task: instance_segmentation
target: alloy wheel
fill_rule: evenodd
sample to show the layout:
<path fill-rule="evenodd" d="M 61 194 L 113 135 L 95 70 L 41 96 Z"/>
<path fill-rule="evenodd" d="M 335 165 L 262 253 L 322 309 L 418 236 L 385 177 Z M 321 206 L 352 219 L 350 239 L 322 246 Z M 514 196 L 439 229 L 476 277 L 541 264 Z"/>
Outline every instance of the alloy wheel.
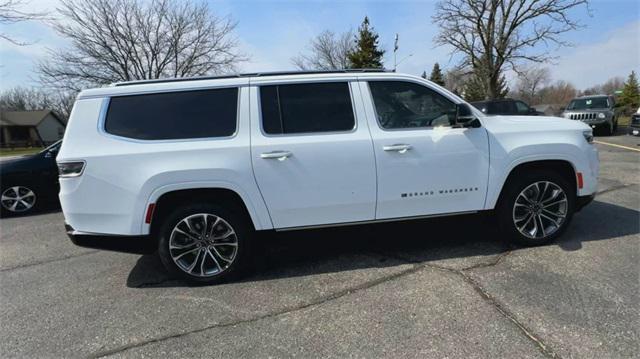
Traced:
<path fill-rule="evenodd" d="M 26 187 L 22 186 L 14 186 L 6 189 L 2 192 L 1 196 L 0 201 L 3 207 L 7 210 L 11 212 L 18 213 L 27 211 L 33 208 L 36 202 L 36 196 L 34 192 L 30 189 Z"/>
<path fill-rule="evenodd" d="M 568 200 L 566 194 L 562 188 L 553 182 L 545 181 L 540 181 L 527 186 L 516 198 L 513 209 L 513 222 L 518 231 L 523 235 L 529 238 L 536 239 L 541 239 L 550 236 L 560 229 L 564 223 L 566 219 L 568 211 Z"/>
<path fill-rule="evenodd" d="M 174 262 L 181 270 L 190 275 L 203 278 L 217 276 L 229 268 L 236 258 L 238 247 L 238 239 L 235 231 L 231 225 L 221 217 L 208 213 L 199 213 L 188 216 L 177 223 L 171 233 L 169 241 L 169 252 Z"/>

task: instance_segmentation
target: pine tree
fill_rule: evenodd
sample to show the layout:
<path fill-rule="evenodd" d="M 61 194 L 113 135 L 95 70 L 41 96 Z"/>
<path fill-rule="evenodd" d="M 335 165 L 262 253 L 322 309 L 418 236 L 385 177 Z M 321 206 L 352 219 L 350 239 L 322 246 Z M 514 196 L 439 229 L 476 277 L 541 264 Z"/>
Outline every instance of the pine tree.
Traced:
<path fill-rule="evenodd" d="M 465 84 L 464 89 L 464 98 L 468 101 L 474 101 L 489 100 L 505 98 L 509 91 L 506 79 L 504 75 L 500 77 L 497 83 L 497 93 L 495 98 L 491 98 L 488 85 L 487 77 L 482 75 L 480 72 L 475 72 Z"/>
<path fill-rule="evenodd" d="M 480 77 L 476 75 L 474 75 L 465 83 L 463 91 L 464 93 L 464 99 L 469 102 L 485 100 L 486 98 L 486 92 L 484 83 Z"/>
<path fill-rule="evenodd" d="M 426 71 L 423 71 L 422 75 L 420 76 L 424 79 L 427 79 L 427 76 Z"/>
<path fill-rule="evenodd" d="M 359 28 L 358 33 L 355 39 L 355 47 L 352 52 L 350 52 L 348 56 L 351 68 L 383 68 L 382 58 L 385 51 L 378 48 L 378 40 L 379 36 L 370 25 L 368 17 L 365 17 L 363 22 Z"/>
<path fill-rule="evenodd" d="M 444 87 L 445 85 L 444 76 L 438 63 L 436 62 L 434 65 L 430 75 L 429 80 L 439 85 Z"/>
<path fill-rule="evenodd" d="M 640 92 L 638 80 L 636 75 L 634 71 L 632 71 L 628 78 L 627 82 L 625 83 L 621 94 L 618 101 L 620 105 L 625 106 L 629 109 L 636 110 L 640 105 Z"/>

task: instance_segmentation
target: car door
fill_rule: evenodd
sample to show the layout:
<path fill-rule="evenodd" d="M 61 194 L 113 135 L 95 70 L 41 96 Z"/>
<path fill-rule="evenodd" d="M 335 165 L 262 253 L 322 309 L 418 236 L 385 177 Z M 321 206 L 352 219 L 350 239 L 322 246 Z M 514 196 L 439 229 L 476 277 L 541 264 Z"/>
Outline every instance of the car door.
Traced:
<path fill-rule="evenodd" d="M 362 110 L 355 111 L 350 82 L 343 80 L 297 83 L 267 83 L 251 86 L 252 107 L 251 152 L 256 181 L 269 211 L 274 227 L 279 228 L 299 227 L 372 220 L 375 214 L 376 184 L 375 162 L 369 134 Z"/>
<path fill-rule="evenodd" d="M 456 106 L 453 99 L 424 83 L 413 81 L 369 80 L 360 84 L 372 137 L 377 165 L 378 182 L 376 219 L 382 219 L 456 213 L 480 210 L 484 208 L 487 187 L 489 159 L 488 154 L 488 136 L 485 128 L 458 128 L 451 125 L 456 115 Z"/>

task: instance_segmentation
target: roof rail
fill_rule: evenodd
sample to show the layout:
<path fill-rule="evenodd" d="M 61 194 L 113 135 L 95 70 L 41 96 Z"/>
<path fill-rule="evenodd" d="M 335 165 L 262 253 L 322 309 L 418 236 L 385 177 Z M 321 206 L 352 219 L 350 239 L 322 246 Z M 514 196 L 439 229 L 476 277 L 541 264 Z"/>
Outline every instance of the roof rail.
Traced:
<path fill-rule="evenodd" d="M 259 72 L 253 73 L 243 73 L 226 75 L 208 76 L 189 77 L 183 78 L 169 78 L 159 79 L 137 80 L 113 83 L 109 86 L 123 86 L 158 83 L 163 83 L 185 81 L 192 81 L 209 80 L 234 78 L 253 77 L 263 77 L 272 76 L 293 75 L 321 74 L 344 73 L 354 73 L 377 72 L 391 72 L 388 70 L 377 68 L 364 68 L 360 69 L 325 70 L 312 70 L 290 71 Z"/>

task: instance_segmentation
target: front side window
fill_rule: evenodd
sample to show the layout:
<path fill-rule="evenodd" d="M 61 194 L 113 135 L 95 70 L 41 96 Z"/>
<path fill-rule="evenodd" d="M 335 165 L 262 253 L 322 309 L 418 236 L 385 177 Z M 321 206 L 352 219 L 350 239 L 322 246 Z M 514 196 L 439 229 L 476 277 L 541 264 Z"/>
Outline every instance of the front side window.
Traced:
<path fill-rule="evenodd" d="M 398 129 L 443 126 L 449 126 L 455 122 L 456 110 L 455 104 L 438 93 L 424 86 L 410 82 L 392 81 L 370 81 L 369 83 L 379 123 L 383 129 Z"/>
<path fill-rule="evenodd" d="M 238 88 L 233 88 L 217 89 L 122 96 L 111 97 L 105 121 L 105 131 L 111 134 L 129 138 L 145 140 L 159 140 L 223 137 L 232 136 L 236 132 L 237 118 L 237 108 Z"/>
<path fill-rule="evenodd" d="M 336 82 L 332 83 L 316 83 L 277 85 L 261 86 L 260 91 L 263 131 L 268 134 L 285 134 L 331 132 L 340 132 L 352 130 L 355 126 L 355 120 L 348 83 L 344 82 Z"/>

